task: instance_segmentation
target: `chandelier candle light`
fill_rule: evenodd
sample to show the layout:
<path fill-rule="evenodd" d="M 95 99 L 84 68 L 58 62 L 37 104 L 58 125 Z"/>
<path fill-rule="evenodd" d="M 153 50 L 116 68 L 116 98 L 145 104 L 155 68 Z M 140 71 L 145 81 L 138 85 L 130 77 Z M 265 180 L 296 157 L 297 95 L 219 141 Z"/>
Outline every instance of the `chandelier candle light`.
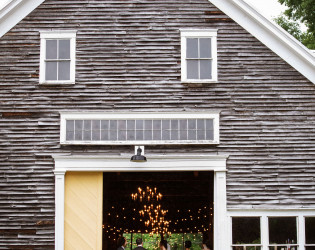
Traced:
<path fill-rule="evenodd" d="M 151 231 L 150 235 L 157 234 L 163 234 L 167 233 L 170 221 L 165 220 L 165 216 L 168 210 L 163 210 L 158 202 L 163 198 L 162 194 L 157 192 L 157 188 L 155 186 L 154 190 L 147 186 L 146 189 L 141 189 L 143 188 L 138 187 L 138 193 L 132 193 L 131 196 L 132 200 L 137 201 L 138 199 L 141 203 L 145 203 L 142 210 L 139 211 L 139 215 L 146 218 L 144 223 L 146 227 L 150 227 Z"/>

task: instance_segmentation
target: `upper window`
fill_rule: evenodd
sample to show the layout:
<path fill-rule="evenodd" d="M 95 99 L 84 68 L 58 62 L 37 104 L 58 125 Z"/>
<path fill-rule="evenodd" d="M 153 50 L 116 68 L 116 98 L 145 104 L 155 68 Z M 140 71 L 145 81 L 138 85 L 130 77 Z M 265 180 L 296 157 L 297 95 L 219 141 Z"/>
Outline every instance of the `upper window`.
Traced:
<path fill-rule="evenodd" d="M 181 74 L 182 82 L 197 83 L 202 83 L 213 82 L 217 81 L 217 44 L 216 42 L 217 30 L 181 30 Z"/>
<path fill-rule="evenodd" d="M 40 83 L 53 84 L 74 84 L 75 80 L 75 45 L 76 31 L 47 31 L 45 32 L 41 32 L 40 36 L 41 38 L 40 68 Z"/>
<path fill-rule="evenodd" d="M 61 113 L 61 144 L 83 144 L 124 145 L 179 144 L 219 144 L 219 113 L 200 113 L 196 112 L 192 113 L 188 112 L 178 113 L 94 113 L 90 114 L 82 113 Z"/>

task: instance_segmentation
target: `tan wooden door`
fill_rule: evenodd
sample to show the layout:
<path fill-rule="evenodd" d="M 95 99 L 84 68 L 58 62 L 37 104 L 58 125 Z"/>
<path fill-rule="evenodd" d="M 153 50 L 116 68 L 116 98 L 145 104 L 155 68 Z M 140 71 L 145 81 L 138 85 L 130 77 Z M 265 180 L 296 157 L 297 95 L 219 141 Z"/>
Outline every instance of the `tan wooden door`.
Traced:
<path fill-rule="evenodd" d="M 102 212 L 103 190 L 103 173 L 99 172 L 67 172 L 65 178 L 65 250 L 86 250 L 90 249 L 97 250 L 102 250 Z"/>

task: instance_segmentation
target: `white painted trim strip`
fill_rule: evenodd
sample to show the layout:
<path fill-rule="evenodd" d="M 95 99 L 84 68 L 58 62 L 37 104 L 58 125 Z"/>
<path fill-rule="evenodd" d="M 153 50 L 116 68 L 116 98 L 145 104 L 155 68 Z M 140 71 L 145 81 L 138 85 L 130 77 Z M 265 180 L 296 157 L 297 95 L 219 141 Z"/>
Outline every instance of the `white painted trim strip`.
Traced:
<path fill-rule="evenodd" d="M 42 3 L 45 1 L 43 0 L 12 0 L 7 6 L 0 10 L 0 38 L 5 34 L 17 24 L 31 12 L 36 8 Z"/>

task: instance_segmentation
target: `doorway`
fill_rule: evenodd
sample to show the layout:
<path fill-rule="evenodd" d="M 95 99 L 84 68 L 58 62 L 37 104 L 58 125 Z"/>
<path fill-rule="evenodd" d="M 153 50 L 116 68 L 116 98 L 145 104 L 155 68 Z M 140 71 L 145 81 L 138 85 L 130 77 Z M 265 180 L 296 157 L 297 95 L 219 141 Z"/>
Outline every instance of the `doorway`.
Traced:
<path fill-rule="evenodd" d="M 159 241 L 163 238 L 167 240 L 172 249 L 184 249 L 184 243 L 187 239 L 191 241 L 194 249 L 201 249 L 201 244 L 204 239 L 208 239 L 213 243 L 213 229 L 214 171 L 187 171 L 183 172 L 103 172 L 103 250 L 117 249 L 117 239 L 122 236 L 126 237 L 128 241 L 127 249 L 132 249 L 136 247 L 135 240 L 142 237 L 145 249 L 158 249 Z M 160 194 L 159 198 L 155 198 Z"/>

